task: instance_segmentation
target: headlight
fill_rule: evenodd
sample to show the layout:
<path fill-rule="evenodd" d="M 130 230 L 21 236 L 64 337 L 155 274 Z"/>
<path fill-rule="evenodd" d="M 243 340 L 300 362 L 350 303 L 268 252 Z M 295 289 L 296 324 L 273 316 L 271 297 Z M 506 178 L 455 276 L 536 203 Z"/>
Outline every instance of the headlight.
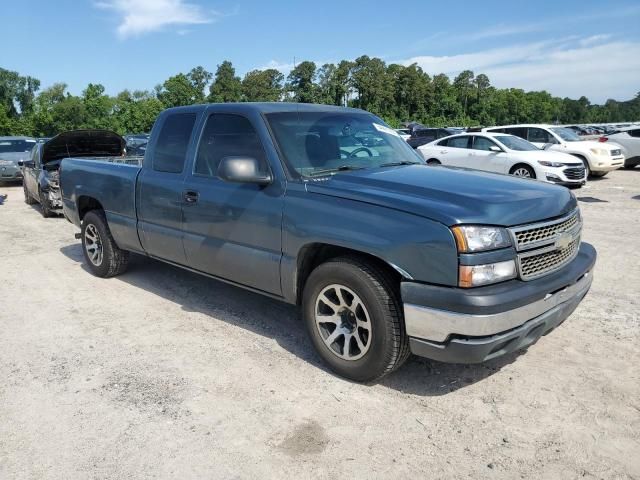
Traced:
<path fill-rule="evenodd" d="M 563 167 L 564 165 L 564 164 L 559 162 L 545 161 L 538 161 L 539 164 L 544 166 L 551 167 Z"/>
<path fill-rule="evenodd" d="M 499 282 L 511 279 L 516 277 L 516 267 L 514 259 L 506 261 L 490 264 L 470 266 L 463 265 L 459 267 L 459 286 L 465 288 L 475 287 Z"/>
<path fill-rule="evenodd" d="M 506 229 L 500 227 L 480 226 L 456 226 L 452 228 L 459 253 L 468 253 L 491 250 L 508 247 L 512 244 Z"/>
<path fill-rule="evenodd" d="M 591 148 L 590 151 L 595 154 L 598 155 L 603 155 L 608 156 L 609 153 L 608 150 L 600 148 Z"/>

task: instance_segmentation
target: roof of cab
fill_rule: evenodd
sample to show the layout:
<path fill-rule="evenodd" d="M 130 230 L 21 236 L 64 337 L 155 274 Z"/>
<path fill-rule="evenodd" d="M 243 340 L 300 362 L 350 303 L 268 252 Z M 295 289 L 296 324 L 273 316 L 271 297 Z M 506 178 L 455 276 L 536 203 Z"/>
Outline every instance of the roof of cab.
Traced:
<path fill-rule="evenodd" d="M 232 103 L 203 104 L 169 108 L 164 112 L 187 111 L 191 112 L 203 110 L 210 107 L 218 107 L 221 109 L 228 109 L 238 111 L 268 113 L 299 112 L 333 112 L 368 113 L 363 110 L 354 108 L 320 104 L 297 103 L 281 102 L 235 102 Z"/>

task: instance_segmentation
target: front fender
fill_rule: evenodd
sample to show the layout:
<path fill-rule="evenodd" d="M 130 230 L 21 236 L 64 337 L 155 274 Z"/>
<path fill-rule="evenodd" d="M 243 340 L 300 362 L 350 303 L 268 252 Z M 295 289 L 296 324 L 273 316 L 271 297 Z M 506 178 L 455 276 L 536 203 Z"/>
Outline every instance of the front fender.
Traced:
<path fill-rule="evenodd" d="M 351 249 L 375 256 L 396 268 L 404 276 L 419 282 L 455 286 L 458 280 L 458 257 L 454 238 L 449 228 L 442 224 L 416 215 L 367 203 L 307 192 L 302 188 L 288 188 L 283 221 L 283 263 L 294 265 L 300 250 L 312 243 L 322 243 Z M 283 272 L 283 288 L 286 297 L 291 288 L 295 289 L 295 279 L 287 279 Z"/>

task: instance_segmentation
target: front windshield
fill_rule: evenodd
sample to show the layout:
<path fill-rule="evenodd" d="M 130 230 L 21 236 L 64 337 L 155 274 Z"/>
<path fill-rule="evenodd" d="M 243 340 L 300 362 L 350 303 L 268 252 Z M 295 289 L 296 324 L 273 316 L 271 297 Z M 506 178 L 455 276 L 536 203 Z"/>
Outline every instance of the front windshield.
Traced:
<path fill-rule="evenodd" d="M 15 153 L 30 152 L 34 145 L 35 145 L 35 141 L 31 140 L 25 140 L 22 139 L 18 140 L 0 140 L 0 153 Z"/>
<path fill-rule="evenodd" d="M 378 168 L 393 165 L 409 163 L 425 163 L 417 153 L 392 129 L 386 126 L 373 115 L 362 113 L 303 112 L 268 113 L 267 118 L 279 147 L 288 166 L 300 175 L 305 177 L 333 173 L 342 170 L 366 168 Z"/>
<path fill-rule="evenodd" d="M 571 142 L 581 141 L 580 137 L 572 130 L 568 128 L 562 128 L 557 127 L 549 129 L 554 133 L 562 139 L 566 141 Z"/>
<path fill-rule="evenodd" d="M 493 137 L 500 142 L 510 150 L 519 151 L 535 151 L 540 149 L 528 141 L 518 137 L 510 135 L 502 135 Z"/>

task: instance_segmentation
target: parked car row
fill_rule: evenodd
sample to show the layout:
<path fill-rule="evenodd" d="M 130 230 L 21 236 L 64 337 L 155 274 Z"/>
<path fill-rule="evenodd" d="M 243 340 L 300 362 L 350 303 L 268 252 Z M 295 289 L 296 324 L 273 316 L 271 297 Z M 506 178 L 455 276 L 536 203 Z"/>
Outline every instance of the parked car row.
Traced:
<path fill-rule="evenodd" d="M 417 150 L 430 165 L 442 164 L 527 177 L 568 186 L 580 186 L 586 183 L 588 177 L 603 177 L 609 172 L 622 167 L 633 168 L 640 164 L 640 125 L 617 129 L 612 126 L 594 127 L 588 132 L 610 132 L 599 136 L 595 135 L 593 140 L 587 140 L 576 132 L 576 126 L 562 126 L 538 124 L 519 124 L 502 126 L 469 128 L 465 130 L 454 127 L 435 128 L 413 125 L 407 143 Z M 498 138 L 491 135 L 479 135 L 492 133 L 503 134 Z M 517 137 L 523 141 L 517 141 L 509 137 Z"/>

